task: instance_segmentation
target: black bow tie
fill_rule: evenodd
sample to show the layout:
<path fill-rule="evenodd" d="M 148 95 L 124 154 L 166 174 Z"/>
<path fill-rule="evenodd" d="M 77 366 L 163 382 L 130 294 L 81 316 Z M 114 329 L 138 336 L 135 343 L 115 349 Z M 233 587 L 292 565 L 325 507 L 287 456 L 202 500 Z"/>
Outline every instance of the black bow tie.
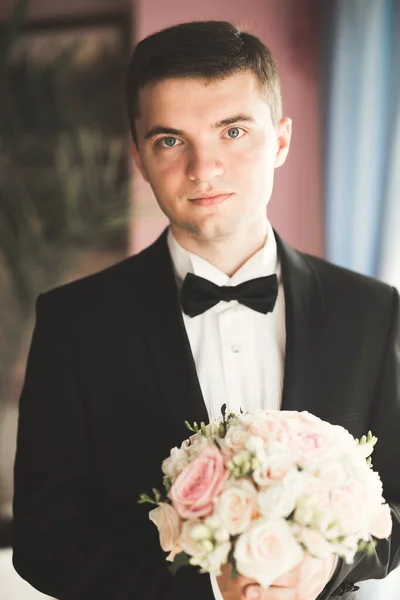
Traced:
<path fill-rule="evenodd" d="M 236 300 L 240 303 L 252 309 L 265 314 L 272 312 L 277 298 L 278 288 L 278 280 L 275 274 L 268 276 L 261 277 L 250 280 L 236 286 L 219 286 L 201 277 L 188 273 L 183 283 L 181 290 L 181 302 L 184 313 L 192 317 L 196 316 L 206 311 L 217 304 L 221 301 L 229 301 Z"/>

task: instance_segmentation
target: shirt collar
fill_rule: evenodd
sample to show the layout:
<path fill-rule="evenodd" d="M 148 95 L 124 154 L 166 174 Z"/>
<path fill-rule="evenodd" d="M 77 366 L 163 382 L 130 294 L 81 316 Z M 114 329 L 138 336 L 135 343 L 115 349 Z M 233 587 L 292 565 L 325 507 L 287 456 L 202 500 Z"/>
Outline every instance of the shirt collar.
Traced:
<path fill-rule="evenodd" d="M 277 244 L 271 224 L 268 221 L 268 228 L 266 241 L 263 247 L 249 259 L 230 277 L 203 258 L 183 248 L 176 240 L 170 228 L 168 230 L 167 237 L 167 241 L 174 269 L 178 284 L 182 283 L 188 273 L 192 273 L 204 278 L 219 286 L 230 285 L 237 285 L 245 281 L 259 277 L 270 275 L 278 271 L 278 265 Z"/>

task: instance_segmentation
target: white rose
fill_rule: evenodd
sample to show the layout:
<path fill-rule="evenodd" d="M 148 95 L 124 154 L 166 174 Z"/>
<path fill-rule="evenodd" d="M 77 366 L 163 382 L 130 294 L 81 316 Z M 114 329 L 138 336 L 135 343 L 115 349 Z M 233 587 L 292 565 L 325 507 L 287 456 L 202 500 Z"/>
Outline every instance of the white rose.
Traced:
<path fill-rule="evenodd" d="M 327 460 L 329 461 L 321 460 L 312 470 L 313 474 L 328 484 L 329 488 L 332 489 L 340 487 L 346 483 L 347 475 L 343 467 L 339 461 L 333 460 Z"/>
<path fill-rule="evenodd" d="M 161 548 L 165 551 L 170 553 L 167 557 L 167 561 L 173 561 L 176 555 L 182 551 L 182 549 L 179 543 L 179 537 L 181 529 L 181 520 L 173 507 L 167 503 L 161 503 L 149 513 L 149 519 L 158 527 Z"/>
<path fill-rule="evenodd" d="M 257 515 L 257 491 L 249 480 L 241 479 L 224 490 L 215 502 L 215 512 L 219 517 L 225 527 L 231 535 L 236 535 L 244 531 L 250 523 Z"/>
<path fill-rule="evenodd" d="M 262 587 L 267 588 L 278 578 L 298 566 L 303 558 L 303 551 L 293 536 L 289 525 L 283 520 L 258 519 L 250 525 L 248 529 L 238 538 L 234 551 L 234 556 L 238 572 L 243 575 L 258 582 Z"/>
<path fill-rule="evenodd" d="M 212 552 L 208 553 L 202 562 L 202 568 L 209 573 L 217 576 L 221 574 L 221 568 L 226 562 L 227 564 L 228 555 L 231 549 L 231 543 L 228 541 L 226 541 L 217 545 Z"/>
<path fill-rule="evenodd" d="M 314 508 L 310 506 L 300 506 L 295 509 L 294 515 L 294 519 L 296 523 L 302 525 L 306 526 L 312 523 L 314 516 Z"/>
<path fill-rule="evenodd" d="M 296 498 L 293 494 L 290 486 L 286 486 L 280 484 L 271 486 L 258 494 L 258 504 L 260 512 L 265 518 L 277 518 L 281 517 L 285 518 L 289 516 L 295 508 Z"/>
<path fill-rule="evenodd" d="M 245 443 L 245 449 L 257 457 L 258 461 L 263 462 L 266 458 L 266 454 L 265 443 L 261 438 L 254 435 L 250 435 L 247 439 Z"/>
<path fill-rule="evenodd" d="M 350 433 L 347 429 L 342 426 L 338 425 L 333 425 L 332 428 L 333 434 L 335 441 L 339 443 L 342 447 L 346 449 L 347 451 L 354 452 L 354 448 L 356 444 L 355 438 Z"/>
<path fill-rule="evenodd" d="M 389 504 L 382 504 L 374 516 L 370 526 L 370 534 L 379 539 L 388 538 L 391 532 L 392 528 L 392 519 Z"/>
<path fill-rule="evenodd" d="M 347 564 L 352 564 L 354 557 L 358 550 L 358 543 L 359 539 L 358 535 L 352 535 L 346 537 L 342 542 L 338 543 L 332 543 L 332 547 L 334 551 L 334 553 L 343 558 Z"/>
<path fill-rule="evenodd" d="M 224 455 L 229 458 L 236 454 L 244 449 L 246 440 L 249 436 L 249 432 L 240 425 L 234 425 L 229 428 L 225 437 L 220 440 L 221 449 Z"/>
<path fill-rule="evenodd" d="M 347 535 L 356 534 L 363 530 L 365 526 L 365 514 L 364 510 L 365 496 L 365 488 L 359 482 L 353 481 L 342 488 L 332 491 L 331 496 L 331 504 L 334 520 L 338 525 L 343 535 Z"/>
<path fill-rule="evenodd" d="M 254 470 L 253 476 L 254 480 L 260 487 L 264 487 L 268 486 L 272 483 L 278 482 L 287 476 L 287 475 L 296 468 L 289 455 L 282 453 L 277 453 L 265 459 L 261 465 Z"/>
<path fill-rule="evenodd" d="M 164 474 L 174 480 L 177 476 L 188 464 L 189 460 L 184 448 L 173 447 L 170 453 L 170 456 L 163 461 L 162 466 L 162 470 Z"/>
<path fill-rule="evenodd" d="M 301 533 L 301 540 L 304 545 L 309 553 L 316 558 L 325 558 L 329 557 L 332 553 L 332 547 L 330 544 L 320 532 L 313 528 L 303 527 Z"/>
<path fill-rule="evenodd" d="M 209 439 L 203 435 L 197 434 L 190 438 L 190 443 L 185 448 L 186 454 L 190 457 L 190 462 L 199 456 L 206 446 L 210 443 Z"/>
<path fill-rule="evenodd" d="M 335 524 L 332 509 L 329 507 L 317 507 L 313 519 L 312 524 L 314 528 L 318 529 L 326 538 L 331 539 L 339 536 L 340 532 L 338 528 Z"/>
<path fill-rule="evenodd" d="M 305 471 L 301 472 L 303 489 L 302 492 L 298 499 L 297 504 L 299 506 L 308 506 L 322 508 L 322 507 L 326 508 L 330 506 L 330 495 L 331 491 L 327 482 L 321 478 L 316 477 L 309 474 Z"/>

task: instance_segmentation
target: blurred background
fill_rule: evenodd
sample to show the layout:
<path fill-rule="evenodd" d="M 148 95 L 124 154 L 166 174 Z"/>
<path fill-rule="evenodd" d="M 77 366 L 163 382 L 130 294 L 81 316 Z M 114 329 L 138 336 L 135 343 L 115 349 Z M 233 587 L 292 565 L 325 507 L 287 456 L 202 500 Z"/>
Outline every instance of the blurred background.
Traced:
<path fill-rule="evenodd" d="M 45 598 L 18 577 L 11 566 L 11 500 L 18 402 L 34 320 L 35 299 L 40 292 L 106 267 L 150 244 L 167 224 L 149 188 L 132 168 L 123 92 L 124 76 L 132 47 L 147 34 L 179 22 L 203 19 L 228 20 L 260 37 L 275 53 L 281 77 L 285 114 L 293 119 L 293 141 L 287 165 L 278 170 L 269 212 L 270 221 L 286 241 L 297 248 L 380 279 L 400 288 L 400 112 L 400 0 L 204 0 L 200 3 L 171 0 L 0 0 L 0 600 Z M 359 600 L 399 600 L 400 575 L 396 572 L 383 581 L 363 584 Z"/>

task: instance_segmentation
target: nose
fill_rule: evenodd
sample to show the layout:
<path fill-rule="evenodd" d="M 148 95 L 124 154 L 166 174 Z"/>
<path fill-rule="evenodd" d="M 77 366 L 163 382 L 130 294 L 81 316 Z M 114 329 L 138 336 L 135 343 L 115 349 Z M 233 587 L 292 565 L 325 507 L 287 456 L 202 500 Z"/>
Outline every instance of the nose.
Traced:
<path fill-rule="evenodd" d="M 204 182 L 212 181 L 214 178 L 219 177 L 224 173 L 224 167 L 222 161 L 212 149 L 208 148 L 201 149 L 197 148 L 192 150 L 189 156 L 187 171 L 188 178 L 193 181 Z"/>

